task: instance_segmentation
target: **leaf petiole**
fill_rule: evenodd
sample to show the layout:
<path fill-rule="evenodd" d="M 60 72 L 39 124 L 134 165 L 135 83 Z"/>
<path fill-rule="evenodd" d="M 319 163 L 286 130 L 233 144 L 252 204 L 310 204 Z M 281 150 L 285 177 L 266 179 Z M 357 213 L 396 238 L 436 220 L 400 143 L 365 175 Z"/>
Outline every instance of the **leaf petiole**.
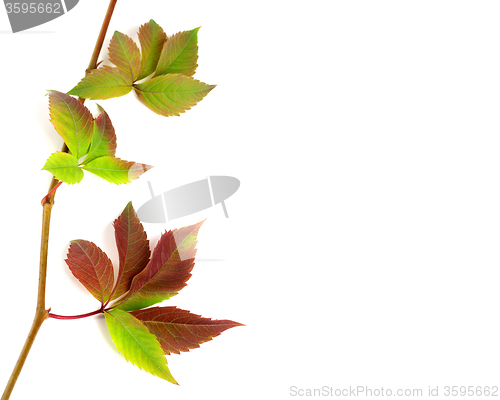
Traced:
<path fill-rule="evenodd" d="M 42 197 L 41 204 L 43 205 L 46 201 L 59 187 L 64 182 L 60 181 L 49 191 L 49 192 L 43 199 Z"/>
<path fill-rule="evenodd" d="M 47 317 L 62 320 L 68 320 L 81 319 L 99 314 L 109 310 L 110 309 L 105 309 L 105 308 L 104 304 L 100 309 L 95 311 L 83 314 L 70 316 L 66 316 L 54 314 L 49 312 Z"/>

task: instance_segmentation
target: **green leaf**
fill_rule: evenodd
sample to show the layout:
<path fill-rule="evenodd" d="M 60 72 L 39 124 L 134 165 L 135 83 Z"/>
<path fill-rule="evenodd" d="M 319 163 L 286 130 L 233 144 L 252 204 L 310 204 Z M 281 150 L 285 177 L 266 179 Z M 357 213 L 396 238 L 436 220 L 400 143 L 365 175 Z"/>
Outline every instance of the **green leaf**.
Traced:
<path fill-rule="evenodd" d="M 196 253 L 197 234 L 203 222 L 194 225 L 166 232 L 162 235 L 154 250 L 150 261 L 144 270 L 133 278 L 129 291 L 116 307 L 128 311 L 141 309 L 168 299 L 176 294 L 185 286 L 187 281 L 191 276 L 191 272 L 194 265 L 194 257 Z"/>
<path fill-rule="evenodd" d="M 109 332 L 114 343 L 119 352 L 124 356 L 126 360 L 155 376 L 175 384 L 177 383 L 168 369 L 167 362 L 161 347 L 157 339 L 147 328 L 142 322 L 127 312 L 119 310 L 112 310 L 104 313 Z"/>
<path fill-rule="evenodd" d="M 92 136 L 93 124 L 93 116 L 87 108 L 76 99 L 66 94 L 56 91 L 51 91 L 49 95 L 49 102 L 50 120 L 56 130 L 61 136 L 71 152 L 78 160 L 86 154 L 89 147 Z"/>
<path fill-rule="evenodd" d="M 152 307 L 147 309 L 134 311 L 130 313 L 143 322 L 152 334 L 156 336 L 165 354 L 168 355 L 172 353 L 178 354 L 189 351 L 191 349 L 198 348 L 200 344 L 206 342 L 219 335 L 224 331 L 233 327 L 242 326 L 242 324 L 228 320 L 213 320 L 209 318 L 204 318 L 199 315 L 193 314 L 188 311 L 172 307 Z"/>
<path fill-rule="evenodd" d="M 82 168 L 112 183 L 119 184 L 124 184 L 129 183 L 153 167 L 148 165 L 127 161 L 110 156 L 103 156 L 92 161 L 83 166 Z"/>
<path fill-rule="evenodd" d="M 127 73 L 119 69 L 108 66 L 104 66 L 93 70 L 85 77 L 72 89 L 67 93 L 69 94 L 94 100 L 101 100 L 108 99 L 125 95 L 131 91 L 133 82 L 132 77 Z"/>
<path fill-rule="evenodd" d="M 66 183 L 71 184 L 79 183 L 83 178 L 84 174 L 82 170 L 78 166 L 78 159 L 74 155 L 57 151 L 51 155 L 42 169 L 48 171 L 53 174 L 55 178 L 61 181 Z"/>
<path fill-rule="evenodd" d="M 126 35 L 117 31 L 115 31 L 109 46 L 109 59 L 116 67 L 130 75 L 130 76 L 134 82 L 141 72 L 141 55 L 139 49 L 134 41 Z"/>
<path fill-rule="evenodd" d="M 149 242 L 142 224 L 138 218 L 131 202 L 129 202 L 119 217 L 113 223 L 115 234 L 116 245 L 119 253 L 119 268 L 117 282 L 117 286 L 111 300 L 117 299 L 128 291 L 133 277 L 143 270 L 149 262 L 150 253 Z"/>
<path fill-rule="evenodd" d="M 149 108 L 156 113 L 163 116 L 176 116 L 188 110 L 204 98 L 215 86 L 206 84 L 186 75 L 178 74 L 167 74 L 169 75 L 159 76 L 148 81 L 134 86 L 139 99 Z"/>
<path fill-rule="evenodd" d="M 164 44 L 167 39 L 164 31 L 152 18 L 149 22 L 141 26 L 138 33 L 138 37 L 141 45 L 142 56 L 141 63 L 141 71 L 139 79 L 143 79 L 151 74 L 155 71 Z"/>
<path fill-rule="evenodd" d="M 107 113 L 99 106 L 101 113 L 94 121 L 92 140 L 88 154 L 84 162 L 85 164 L 93 160 L 103 156 L 114 156 L 116 149 L 116 136 L 114 128 Z"/>
<path fill-rule="evenodd" d="M 164 75 L 171 73 L 178 73 L 190 76 L 194 75 L 197 67 L 198 51 L 198 40 L 197 35 L 200 28 L 198 28 L 188 31 L 179 32 L 167 40 L 163 47 L 154 76 Z"/>
<path fill-rule="evenodd" d="M 73 240 L 70 245 L 66 261 L 69 268 L 73 274 L 94 297 L 103 304 L 108 300 L 113 288 L 114 278 L 113 266 L 111 261 L 101 249 L 93 243 L 85 240 Z"/>

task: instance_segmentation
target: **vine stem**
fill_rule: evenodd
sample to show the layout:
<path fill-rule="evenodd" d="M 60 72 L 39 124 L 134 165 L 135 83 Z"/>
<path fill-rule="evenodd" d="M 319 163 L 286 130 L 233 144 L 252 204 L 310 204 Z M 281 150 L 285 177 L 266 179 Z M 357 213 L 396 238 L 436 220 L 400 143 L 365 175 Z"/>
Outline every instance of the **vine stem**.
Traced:
<path fill-rule="evenodd" d="M 49 312 L 47 317 L 51 318 L 63 320 L 69 320 L 80 319 L 88 317 L 102 313 L 104 313 L 105 310 L 103 305 L 100 309 L 95 311 L 84 314 L 68 316 L 64 316 L 55 314 Z"/>
<path fill-rule="evenodd" d="M 43 212 L 42 217 L 41 247 L 40 254 L 38 293 L 35 316 L 32 325 L 25 343 L 0 400 L 7 400 L 9 399 L 39 330 L 43 322 L 49 317 L 49 313 L 45 306 L 45 299 L 47 266 L 48 248 L 51 214 L 56 190 L 60 183 L 54 176 L 49 189 L 49 193 L 42 201 Z M 110 0 L 108 8 L 97 40 L 86 74 L 96 68 L 98 59 L 117 0 Z M 68 153 L 68 147 L 64 145 L 62 151 Z M 83 104 L 85 100 L 80 98 L 80 102 Z"/>
<path fill-rule="evenodd" d="M 46 199 L 52 195 L 59 187 L 63 182 L 61 181 L 59 181 L 49 192 L 42 200 L 41 202 L 42 206 L 44 204 Z"/>

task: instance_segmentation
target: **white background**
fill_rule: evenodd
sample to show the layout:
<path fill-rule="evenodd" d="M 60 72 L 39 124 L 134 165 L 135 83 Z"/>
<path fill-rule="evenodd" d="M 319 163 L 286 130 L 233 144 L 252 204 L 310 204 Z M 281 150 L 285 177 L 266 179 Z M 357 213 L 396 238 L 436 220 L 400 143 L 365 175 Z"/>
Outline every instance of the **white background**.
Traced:
<path fill-rule="evenodd" d="M 115 29 L 136 38 L 138 27 L 152 18 L 170 34 L 200 26 L 198 80 L 218 86 L 201 103 L 180 117 L 162 118 L 138 103 L 134 95 L 99 102 L 110 115 L 118 135 L 118 157 L 156 166 L 133 184 L 117 187 L 87 174 L 80 185 L 63 185 L 56 195 L 50 240 L 47 304 L 57 314 L 80 314 L 100 307 L 71 274 L 64 263 L 69 240 L 80 238 L 94 241 L 116 262 L 118 258 L 111 223 L 131 199 L 137 207 L 149 199 L 148 179 L 157 193 L 213 175 L 230 175 L 241 180 L 240 190 L 227 200 L 228 220 L 219 206 L 162 226 L 145 224 L 153 245 L 163 230 L 183 226 L 208 218 L 199 234 L 198 257 L 225 261 L 197 263 L 187 287 L 164 305 L 174 305 L 208 317 L 234 320 L 247 325 L 230 330 L 191 352 L 168 357 L 169 367 L 179 386 L 155 378 L 126 362 L 113 346 L 102 317 L 44 323 L 11 399 L 104 399 L 114 395 L 122 399 L 152 398 L 171 399 L 289 399 L 299 389 L 330 387 L 423 388 L 451 385 L 500 385 L 499 267 L 500 263 L 500 44 L 499 3 L 495 1 L 182 1 L 118 1 L 104 48 Z M 6 13 L 0 9 L 1 145 L 2 164 L 0 270 L 0 387 L 5 385 L 31 325 L 36 299 L 42 198 L 49 185 L 51 174 L 41 169 L 49 155 L 63 144 L 48 119 L 46 90 L 69 91 L 84 75 L 107 5 L 105 1 L 82 0 L 69 14 L 23 33 L 11 34 Z M 95 101 L 86 105 L 95 113 Z"/>

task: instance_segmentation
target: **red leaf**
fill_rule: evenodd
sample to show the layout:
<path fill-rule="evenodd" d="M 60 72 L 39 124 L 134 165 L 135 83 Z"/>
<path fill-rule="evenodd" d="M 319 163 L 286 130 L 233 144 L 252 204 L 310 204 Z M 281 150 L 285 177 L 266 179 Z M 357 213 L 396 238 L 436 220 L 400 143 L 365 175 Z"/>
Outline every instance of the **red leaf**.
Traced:
<path fill-rule="evenodd" d="M 154 307 L 143 310 L 133 311 L 130 313 L 144 323 L 151 333 L 156 336 L 162 348 L 166 355 L 173 353 L 178 354 L 181 352 L 186 352 L 194 348 L 198 348 L 200 344 L 206 342 L 219 335 L 224 331 L 230 328 L 238 326 L 243 326 L 243 324 L 228 320 L 213 320 L 209 318 L 204 318 L 200 316 L 175 307 Z"/>
<path fill-rule="evenodd" d="M 85 240 L 73 240 L 70 245 L 66 262 L 68 266 L 73 274 L 93 296 L 103 304 L 107 301 L 111 293 L 113 286 L 114 276 L 112 263 L 104 252 L 93 243 Z"/>
<path fill-rule="evenodd" d="M 114 222 L 115 235 L 116 243 L 119 255 L 119 269 L 116 289 L 112 296 L 112 300 L 117 299 L 128 291 L 133 277 L 143 270 L 149 262 L 150 253 L 149 242 L 143 226 L 139 220 L 131 202 L 129 202 L 119 217 Z"/>
<path fill-rule="evenodd" d="M 191 271 L 194 265 L 194 257 L 196 253 L 197 234 L 202 222 L 191 226 L 166 232 L 162 235 L 153 252 L 152 258 L 144 270 L 134 277 L 131 284 L 130 290 L 118 307 L 126 311 L 141 309 L 160 302 L 173 296 L 185 286 L 187 281 L 191 276 Z"/>

